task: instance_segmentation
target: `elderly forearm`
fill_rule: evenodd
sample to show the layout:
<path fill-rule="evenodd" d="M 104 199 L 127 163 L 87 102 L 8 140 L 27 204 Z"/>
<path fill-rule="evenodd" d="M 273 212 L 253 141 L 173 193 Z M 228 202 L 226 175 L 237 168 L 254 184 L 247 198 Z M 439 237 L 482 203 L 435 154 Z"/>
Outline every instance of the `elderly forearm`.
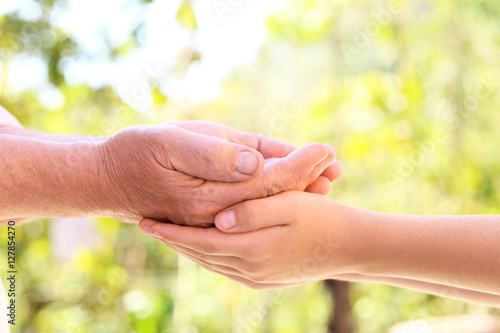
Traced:
<path fill-rule="evenodd" d="M 4 221 L 12 219 L 27 219 L 41 217 L 84 217 L 98 215 L 96 208 L 100 193 L 98 164 L 94 152 L 95 144 L 88 142 L 60 143 L 51 142 L 0 134 L 0 187 L 0 220 Z"/>
<path fill-rule="evenodd" d="M 415 280 L 500 295 L 500 286 L 498 278 L 500 273 L 500 216 L 407 216 L 378 213 L 352 209 L 351 213 L 350 228 L 360 231 L 352 240 L 356 242 L 357 257 L 360 261 L 358 274 L 375 276 L 387 276 Z"/>

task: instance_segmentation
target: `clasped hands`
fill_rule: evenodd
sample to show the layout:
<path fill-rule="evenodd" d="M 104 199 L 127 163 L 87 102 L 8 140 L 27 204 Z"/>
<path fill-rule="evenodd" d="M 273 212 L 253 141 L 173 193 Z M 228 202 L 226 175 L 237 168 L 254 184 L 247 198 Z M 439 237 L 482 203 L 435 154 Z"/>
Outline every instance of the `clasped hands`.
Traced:
<path fill-rule="evenodd" d="M 498 306 L 498 228 L 498 216 L 413 216 L 381 213 L 342 205 L 323 195 L 330 191 L 330 182 L 341 176 L 342 168 L 335 160 L 335 152 L 330 145 L 314 144 L 298 149 L 288 144 L 254 134 L 239 132 L 218 124 L 203 122 L 171 122 L 155 125 L 128 127 L 110 138 L 72 135 L 51 135 L 28 130 L 8 117 L 10 113 L 0 108 L 0 151 L 3 156 L 9 156 L 0 163 L 0 223 L 29 221 L 40 217 L 63 218 L 79 218 L 105 216 L 132 223 L 138 223 L 141 229 L 205 268 L 253 288 L 276 288 L 327 279 L 381 282 L 447 296 L 452 289 L 462 299 Z"/>
<path fill-rule="evenodd" d="M 330 183 L 341 175 L 342 169 L 335 156 L 333 146 L 322 144 L 312 144 L 299 149 L 289 144 L 255 134 L 240 132 L 219 124 L 193 121 L 176 121 L 154 126 L 136 126 L 125 129 L 99 145 L 103 178 L 110 184 L 103 188 L 114 188 L 110 193 L 103 193 L 98 197 L 101 205 L 112 208 L 106 215 L 128 222 L 136 223 L 142 219 L 140 226 L 141 230 L 164 242 L 188 258 L 208 269 L 255 288 L 271 288 L 308 282 L 302 274 L 282 274 L 279 265 L 270 265 L 270 261 L 280 258 L 286 260 L 287 247 L 292 247 L 315 228 L 315 226 L 296 223 L 298 205 L 309 201 L 321 210 L 321 197 L 330 191 Z M 274 268 L 278 271 L 261 278 L 255 273 L 266 273 L 259 268 Z M 315 272 L 311 279 L 327 278 Z M 316 225 L 319 235 L 323 232 Z M 294 256 L 299 254 L 290 252 Z"/>

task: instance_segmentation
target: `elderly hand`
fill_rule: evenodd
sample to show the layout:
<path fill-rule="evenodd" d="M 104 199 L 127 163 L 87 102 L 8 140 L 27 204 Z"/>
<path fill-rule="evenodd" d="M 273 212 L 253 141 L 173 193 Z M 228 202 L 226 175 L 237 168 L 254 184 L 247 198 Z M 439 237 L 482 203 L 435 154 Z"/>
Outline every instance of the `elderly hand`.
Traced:
<path fill-rule="evenodd" d="M 148 126 L 135 126 L 123 130 L 113 137 L 98 145 L 98 156 L 101 178 L 101 193 L 98 202 L 104 215 L 128 222 L 138 223 L 145 216 L 159 221 L 196 226 L 212 226 L 216 214 L 227 207 L 242 201 L 265 197 L 289 190 L 313 190 L 324 191 L 328 177 L 319 178 L 322 173 L 333 180 L 341 173 L 340 165 L 336 163 L 331 167 L 335 160 L 333 147 L 321 144 L 313 144 L 294 151 L 293 147 L 265 137 L 235 131 L 223 126 L 209 123 L 190 122 L 176 123 Z M 264 158 L 286 157 L 264 164 Z"/>
<path fill-rule="evenodd" d="M 257 150 L 262 154 L 265 159 L 266 164 L 275 160 L 286 157 L 298 148 L 288 143 L 264 136 L 246 132 L 242 132 L 217 123 L 204 121 L 185 121 L 173 120 L 164 122 L 164 124 L 177 126 L 187 130 L 206 135 L 220 138 L 227 141 L 243 145 Z M 340 163 L 335 161 L 323 171 L 323 173 L 311 184 L 304 190 L 307 192 L 322 194 L 326 194 L 330 191 L 331 183 L 342 175 L 342 167 Z"/>

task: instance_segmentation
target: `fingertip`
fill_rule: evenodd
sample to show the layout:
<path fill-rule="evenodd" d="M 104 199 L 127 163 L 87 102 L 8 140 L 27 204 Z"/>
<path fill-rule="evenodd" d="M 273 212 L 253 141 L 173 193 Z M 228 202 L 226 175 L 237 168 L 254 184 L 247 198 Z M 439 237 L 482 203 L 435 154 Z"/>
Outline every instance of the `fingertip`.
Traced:
<path fill-rule="evenodd" d="M 142 231 L 148 234 L 150 233 L 150 228 L 152 224 L 154 224 L 155 221 L 152 220 L 147 218 L 143 218 L 139 223 L 138 225 L 141 231 Z"/>
<path fill-rule="evenodd" d="M 339 161 L 335 161 L 323 171 L 322 176 L 326 177 L 327 178 L 332 182 L 339 178 L 343 173 L 343 168 L 340 162 Z"/>
<path fill-rule="evenodd" d="M 298 148 L 289 143 L 281 141 L 265 136 L 260 136 L 259 144 L 257 148 L 262 154 L 265 158 L 269 158 L 274 157 L 283 158 L 294 152 Z"/>
<path fill-rule="evenodd" d="M 312 143 L 298 149 L 308 149 L 322 155 L 328 155 L 329 151 L 331 150 L 328 144 L 315 143 Z"/>
<path fill-rule="evenodd" d="M 319 176 L 317 180 L 308 186 L 305 190 L 305 192 L 314 193 L 324 195 L 328 194 L 330 192 L 331 186 L 330 180 L 324 176 Z"/>
<path fill-rule="evenodd" d="M 343 174 L 344 170 L 342 165 L 340 162 L 336 161 L 331 165 L 332 169 L 332 173 L 333 173 L 334 180 L 339 178 Z"/>
<path fill-rule="evenodd" d="M 329 154 L 329 150 L 327 149 L 326 145 L 317 143 L 312 143 L 300 148 L 296 150 L 287 157 L 291 161 L 297 161 L 303 166 L 317 165 L 323 161 L 327 158 Z"/>
<path fill-rule="evenodd" d="M 257 212 L 259 208 L 254 203 L 258 202 L 260 199 L 250 200 L 238 203 L 217 214 L 215 218 L 215 224 L 218 230 L 224 233 L 244 233 L 253 230 L 253 226 L 251 224 L 256 218 L 260 220 L 260 216 Z"/>
<path fill-rule="evenodd" d="M 329 155 L 322 161 L 322 165 L 323 169 L 325 169 L 332 165 L 336 160 L 336 159 L 335 155 Z"/>
<path fill-rule="evenodd" d="M 338 177 L 337 178 L 343 175 L 344 171 L 342 164 L 339 162 L 337 162 L 336 165 L 337 173 Z"/>
<path fill-rule="evenodd" d="M 216 216 L 215 223 L 217 227 L 220 231 L 227 232 L 231 231 L 232 230 L 236 227 L 236 216 L 235 211 L 231 209 L 232 210 L 227 210 L 220 213 Z"/>
<path fill-rule="evenodd" d="M 323 144 L 323 145 L 326 149 L 327 155 L 330 156 L 336 156 L 336 151 L 334 147 L 332 145 L 328 144 Z"/>

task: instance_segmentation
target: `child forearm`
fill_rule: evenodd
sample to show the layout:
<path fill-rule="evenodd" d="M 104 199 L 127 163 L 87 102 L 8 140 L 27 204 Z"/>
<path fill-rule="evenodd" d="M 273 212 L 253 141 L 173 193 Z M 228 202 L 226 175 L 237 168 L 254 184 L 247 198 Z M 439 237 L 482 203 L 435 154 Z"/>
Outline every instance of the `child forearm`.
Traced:
<path fill-rule="evenodd" d="M 349 224 L 353 234 L 353 241 L 357 243 L 357 257 L 360 261 L 358 273 L 371 276 L 388 276 L 425 282 L 500 295 L 500 216 L 410 216 L 379 213 L 348 207 L 351 212 Z"/>

